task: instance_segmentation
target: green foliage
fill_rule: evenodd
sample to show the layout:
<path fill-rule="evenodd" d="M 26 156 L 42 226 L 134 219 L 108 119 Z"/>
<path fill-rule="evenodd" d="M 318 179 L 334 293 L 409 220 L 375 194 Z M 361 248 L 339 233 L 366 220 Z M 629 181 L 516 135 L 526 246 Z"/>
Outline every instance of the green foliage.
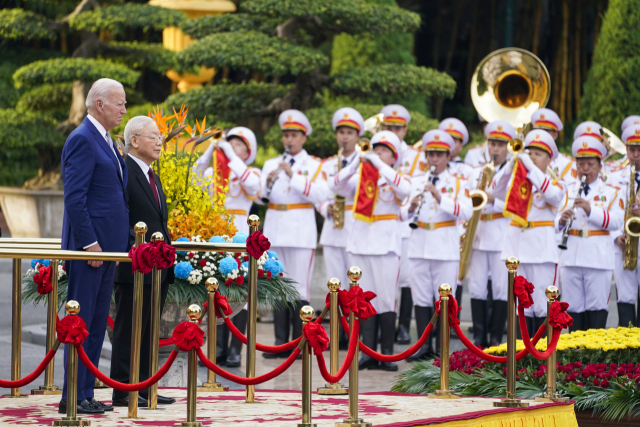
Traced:
<path fill-rule="evenodd" d="M 38 173 L 38 159 L 36 151 L 31 147 L 16 149 L 8 149 L 2 148 L 2 144 L 0 144 L 0 186 L 21 186 L 27 180 L 34 178 Z"/>
<path fill-rule="evenodd" d="M 126 86 L 133 87 L 139 77 L 139 72 L 134 71 L 122 65 L 103 60 L 78 58 L 60 58 L 51 60 L 37 61 L 29 64 L 18 69 L 13 76 L 16 88 L 23 88 L 28 89 L 40 84 L 53 83 L 72 82 L 78 80 L 86 82 L 92 82 L 103 77 L 115 79 Z"/>
<path fill-rule="evenodd" d="M 16 110 L 21 111 L 45 111 L 49 110 L 56 111 L 65 111 L 68 113 L 72 97 L 72 83 L 58 83 L 54 84 L 45 84 L 25 92 L 20 99 L 16 106 Z"/>
<path fill-rule="evenodd" d="M 336 139 L 331 120 L 335 111 L 344 105 L 340 105 L 335 108 L 315 108 L 305 111 L 313 128 L 312 134 L 308 137 L 304 147 L 306 151 L 315 156 L 322 158 L 326 158 L 333 155 L 337 152 L 337 146 Z M 425 132 L 438 126 L 437 120 L 429 119 L 418 112 L 410 111 L 412 118 L 405 141 L 410 144 L 420 139 Z M 276 124 L 269 130 L 265 136 L 265 141 L 268 146 L 273 147 L 281 153 L 282 147 L 282 135 L 278 125 Z M 384 105 L 377 105 L 357 104 L 351 106 L 359 111 L 365 119 L 379 113 Z"/>
<path fill-rule="evenodd" d="M 150 69 L 162 74 L 166 73 L 169 70 L 175 68 L 175 53 L 165 48 L 162 44 L 156 43 L 147 43 L 135 41 L 129 42 L 119 42 L 115 41 L 110 43 L 110 47 L 114 48 L 105 56 L 114 62 L 122 64 L 134 69 Z"/>
<path fill-rule="evenodd" d="M 598 41 L 594 51 L 593 62 L 584 87 L 580 120 L 594 120 L 606 127 L 614 130 L 619 129 L 624 118 L 629 115 L 636 114 L 640 111 L 640 85 L 636 79 L 629 77 L 640 75 L 640 36 L 638 36 L 637 28 L 640 21 L 640 0 L 610 0 L 608 8 L 604 17 Z"/>
<path fill-rule="evenodd" d="M 109 30 L 115 35 L 122 34 L 125 30 L 133 28 L 141 28 L 144 32 L 155 31 L 161 31 L 168 26 L 179 26 L 186 18 L 186 14 L 180 11 L 146 4 L 128 3 L 126 4 L 107 7 L 84 12 L 72 17 L 69 23 L 71 27 L 77 30 L 85 30 L 96 32 L 103 30 Z"/>
<path fill-rule="evenodd" d="M 429 96 L 439 96 L 452 98 L 456 88 L 456 83 L 449 75 L 432 69 L 410 65 L 385 64 L 363 68 L 355 68 L 342 72 L 333 75 L 332 79 L 331 88 L 335 93 L 359 97 L 371 93 L 392 94 L 396 96 L 404 96 L 414 93 L 419 93 Z"/>
<path fill-rule="evenodd" d="M 36 112 L 24 111 L 21 112 L 11 109 L 0 110 L 0 135 L 2 135 L 2 139 L 0 139 L 0 151 L 10 148 L 35 147 L 42 146 L 62 146 L 65 140 L 63 136 L 53 129 L 57 122 L 46 114 Z"/>
<path fill-rule="evenodd" d="M 197 18 L 183 21 L 180 27 L 184 33 L 195 39 L 199 39 L 214 33 L 231 32 L 257 31 L 271 34 L 280 22 L 276 19 L 263 17 L 258 15 L 253 15 L 245 13 L 228 13 L 230 14 L 207 15 Z"/>
<path fill-rule="evenodd" d="M 245 83 L 235 84 L 223 84 L 209 85 L 183 93 L 177 93 L 170 96 L 165 103 L 167 108 L 178 110 L 182 104 L 189 106 L 189 116 L 196 117 L 202 117 L 206 115 L 214 115 L 216 119 L 231 122 L 236 122 L 240 119 L 254 114 L 259 109 L 266 108 L 273 99 L 284 96 L 289 89 L 290 85 L 274 85 L 261 82 L 250 81 Z"/>
<path fill-rule="evenodd" d="M 56 34 L 44 26 L 45 19 L 40 15 L 17 8 L 15 9 L 6 9 L 0 10 L 0 39 L 11 40 L 26 40 L 49 39 L 54 39 Z"/>
<path fill-rule="evenodd" d="M 244 71 L 248 73 L 255 71 L 261 72 L 268 76 L 280 76 L 287 73 L 298 74 L 312 71 L 328 64 L 328 58 L 316 50 L 292 44 L 256 31 L 213 34 L 196 41 L 175 56 L 182 70 L 200 66 L 217 68 L 228 67 Z"/>

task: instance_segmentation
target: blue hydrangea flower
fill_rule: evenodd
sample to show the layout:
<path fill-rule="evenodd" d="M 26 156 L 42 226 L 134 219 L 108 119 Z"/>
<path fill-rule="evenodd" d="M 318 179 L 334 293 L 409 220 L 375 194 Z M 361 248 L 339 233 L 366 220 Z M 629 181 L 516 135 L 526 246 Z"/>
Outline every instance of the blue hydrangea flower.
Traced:
<path fill-rule="evenodd" d="M 229 257 L 225 257 L 220 261 L 219 268 L 220 273 L 225 277 L 230 274 L 233 273 L 233 270 L 238 270 L 238 265 L 235 259 Z"/>
<path fill-rule="evenodd" d="M 269 250 L 268 253 L 268 257 L 273 259 L 277 260 L 279 259 L 278 254 L 274 251 Z"/>
<path fill-rule="evenodd" d="M 179 279 L 185 280 L 188 276 L 189 278 L 190 273 L 193 269 L 193 268 L 189 262 L 183 261 L 177 264 L 174 269 L 175 276 Z"/>
<path fill-rule="evenodd" d="M 185 237 L 181 237 L 176 240 L 178 242 L 188 242 L 191 240 Z M 187 253 L 187 251 L 176 251 L 177 255 L 180 255 L 185 256 Z"/>
<path fill-rule="evenodd" d="M 41 259 L 32 259 L 31 262 L 31 268 L 34 269 L 36 265 L 36 264 L 41 263 L 42 263 L 43 260 Z"/>
<path fill-rule="evenodd" d="M 238 232 L 237 234 L 233 236 L 232 242 L 235 243 L 246 243 L 246 241 L 248 237 L 249 236 L 245 233 Z"/>
<path fill-rule="evenodd" d="M 213 236 L 209 241 L 209 242 L 214 243 L 226 243 L 225 239 L 221 236 Z"/>
<path fill-rule="evenodd" d="M 270 258 L 265 262 L 264 266 L 264 270 L 270 272 L 272 277 L 278 275 L 282 272 L 283 272 L 283 266 L 281 262 L 277 260 Z"/>
<path fill-rule="evenodd" d="M 50 260 L 48 259 L 43 259 L 45 260 L 40 260 L 42 265 L 46 266 L 44 267 L 49 267 L 50 265 Z"/>
<path fill-rule="evenodd" d="M 247 268 L 246 269 L 246 271 L 243 270 L 242 273 L 245 278 L 248 274 L 248 271 L 249 267 L 248 262 L 243 262 L 242 264 L 241 262 L 241 267 Z"/>

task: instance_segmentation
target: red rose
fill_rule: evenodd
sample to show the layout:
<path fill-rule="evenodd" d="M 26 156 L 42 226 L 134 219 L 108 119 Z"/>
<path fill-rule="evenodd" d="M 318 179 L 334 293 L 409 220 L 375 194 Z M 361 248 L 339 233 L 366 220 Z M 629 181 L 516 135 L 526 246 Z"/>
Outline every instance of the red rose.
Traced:
<path fill-rule="evenodd" d="M 189 258 L 192 258 L 196 255 L 192 252 L 190 252 L 188 255 Z"/>
<path fill-rule="evenodd" d="M 233 279 L 229 278 L 225 281 L 225 285 L 227 286 L 229 286 L 233 283 Z"/>
<path fill-rule="evenodd" d="M 207 261 L 203 259 L 198 262 L 201 267 L 205 267 L 207 263 Z"/>
<path fill-rule="evenodd" d="M 249 256 L 247 255 L 244 256 L 244 261 L 248 261 L 249 260 Z"/>
<path fill-rule="evenodd" d="M 267 279 L 271 279 L 271 272 L 269 271 L 267 271 Z"/>
<path fill-rule="evenodd" d="M 247 252 L 252 256 L 257 259 L 261 257 L 265 251 L 269 250 L 271 245 L 268 239 L 259 231 L 256 231 L 248 237 L 246 242 Z"/>
<path fill-rule="evenodd" d="M 242 276 L 238 276 L 236 279 L 236 284 L 238 285 L 242 285 L 244 282 L 244 277 Z"/>
<path fill-rule="evenodd" d="M 264 271 L 263 269 L 259 269 L 258 272 L 258 277 L 261 278 L 264 276 Z"/>

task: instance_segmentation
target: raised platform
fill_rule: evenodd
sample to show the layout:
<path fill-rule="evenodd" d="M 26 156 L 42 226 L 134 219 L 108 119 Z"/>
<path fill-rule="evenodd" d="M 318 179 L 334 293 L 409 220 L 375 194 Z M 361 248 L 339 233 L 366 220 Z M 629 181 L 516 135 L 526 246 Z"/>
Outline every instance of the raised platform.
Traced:
<path fill-rule="evenodd" d="M 425 396 L 386 392 L 360 394 L 360 417 L 376 426 L 395 427 L 408 427 L 438 424 L 442 427 L 480 427 L 521 426 L 578 427 L 572 404 L 542 403 L 530 401 L 530 408 L 493 408 L 494 398 L 466 398 L 451 400 L 430 399 Z M 256 390 L 257 404 L 244 404 L 244 391 L 234 391 L 223 393 L 198 393 L 197 419 L 205 426 L 226 427 L 288 427 L 296 427 L 301 420 L 301 393 L 296 391 L 274 391 Z M 123 419 L 127 414 L 127 408 L 121 407 L 100 416 L 80 416 L 91 422 L 92 427 L 133 426 L 179 426 L 186 416 L 186 389 L 165 388 L 160 390 L 162 395 L 176 397 L 177 403 L 162 407 L 166 410 L 155 411 L 139 410 L 140 419 L 133 420 Z M 52 421 L 60 419 L 61 415 L 56 412 L 60 396 L 30 396 L 26 398 L 16 399 L 0 398 L 0 425 L 51 426 Z M 341 421 L 348 416 L 348 396 L 326 396 L 314 394 L 312 403 L 313 421 L 319 427 L 334 427 L 335 421 Z M 106 402 L 111 401 L 111 389 L 96 390 L 96 399 Z"/>

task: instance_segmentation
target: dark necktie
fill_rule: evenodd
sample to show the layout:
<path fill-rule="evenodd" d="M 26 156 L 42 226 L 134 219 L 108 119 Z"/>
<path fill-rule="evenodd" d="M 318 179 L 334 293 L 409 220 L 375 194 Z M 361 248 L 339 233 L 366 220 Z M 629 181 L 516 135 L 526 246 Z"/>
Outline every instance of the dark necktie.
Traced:
<path fill-rule="evenodd" d="M 640 188 L 640 173 L 636 172 L 635 175 L 636 191 Z"/>
<path fill-rule="evenodd" d="M 148 170 L 148 174 L 151 188 L 159 208 L 161 206 L 160 204 L 158 192 L 155 183 L 155 175 L 151 166 Z"/>
<path fill-rule="evenodd" d="M 348 163 L 346 159 L 342 159 L 342 168 L 345 168 L 346 167 Z"/>
<path fill-rule="evenodd" d="M 586 184 L 584 190 L 584 196 L 587 196 L 590 190 L 590 188 L 588 184 Z"/>
<path fill-rule="evenodd" d="M 289 162 L 291 167 L 292 166 L 293 166 L 295 162 L 295 159 L 293 158 L 291 158 Z"/>
<path fill-rule="evenodd" d="M 435 186 L 437 183 L 439 179 L 439 178 L 440 177 L 436 176 L 432 178 L 432 184 Z"/>

